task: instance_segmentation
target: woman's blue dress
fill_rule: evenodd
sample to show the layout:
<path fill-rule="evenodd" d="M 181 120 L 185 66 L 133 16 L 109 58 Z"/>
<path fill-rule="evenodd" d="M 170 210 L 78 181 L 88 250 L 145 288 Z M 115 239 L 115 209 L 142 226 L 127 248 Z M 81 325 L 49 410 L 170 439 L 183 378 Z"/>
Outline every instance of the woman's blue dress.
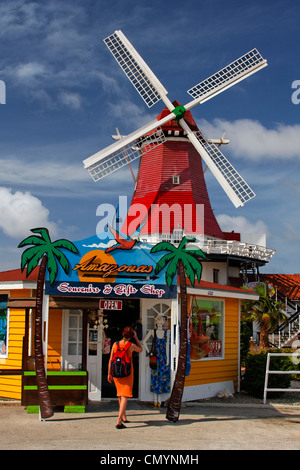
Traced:
<path fill-rule="evenodd" d="M 165 331 L 162 339 L 156 338 L 157 367 L 156 370 L 151 370 L 151 383 L 150 388 L 151 392 L 158 394 L 166 393 L 170 393 L 170 364 L 167 365 L 167 354 L 166 350 L 167 346 L 167 331 Z"/>

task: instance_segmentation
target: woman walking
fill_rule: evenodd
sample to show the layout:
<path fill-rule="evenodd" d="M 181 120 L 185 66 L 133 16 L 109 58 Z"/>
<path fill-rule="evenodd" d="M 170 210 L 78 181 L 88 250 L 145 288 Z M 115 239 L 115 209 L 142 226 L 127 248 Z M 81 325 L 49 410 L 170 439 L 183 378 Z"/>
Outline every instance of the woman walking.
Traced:
<path fill-rule="evenodd" d="M 120 429 L 127 428 L 123 423 L 128 422 L 126 415 L 126 410 L 128 399 L 132 397 L 132 390 L 133 386 L 134 374 L 132 358 L 132 353 L 135 352 L 141 353 L 143 349 L 141 344 L 135 332 L 132 327 L 124 327 L 122 334 L 122 340 L 114 344 L 112 348 L 109 362 L 108 367 L 108 382 L 111 383 L 114 381 L 117 391 L 117 395 L 119 402 L 119 413 L 116 428 Z M 128 376 L 121 378 L 113 378 L 111 370 L 111 365 L 112 359 L 118 347 L 123 349 L 129 341 L 130 345 L 127 350 L 127 354 L 131 364 L 131 372 Z M 132 340 L 134 340 L 136 344 L 133 343 Z"/>

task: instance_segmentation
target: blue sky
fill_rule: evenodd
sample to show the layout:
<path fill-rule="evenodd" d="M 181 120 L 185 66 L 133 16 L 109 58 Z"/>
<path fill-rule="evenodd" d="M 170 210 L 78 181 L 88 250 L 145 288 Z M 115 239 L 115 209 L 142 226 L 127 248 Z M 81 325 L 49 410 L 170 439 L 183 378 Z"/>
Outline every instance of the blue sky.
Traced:
<path fill-rule="evenodd" d="M 267 232 L 267 246 L 277 250 L 273 259 L 262 272 L 299 273 L 300 249 L 299 197 L 300 193 L 300 104 L 295 104 L 300 98 L 300 66 L 300 32 L 299 28 L 300 2 L 296 0 L 270 0 L 262 1 L 226 0 L 146 1 L 68 0 L 38 1 L 2 0 L 0 4 L 0 79 L 6 84 L 6 103 L 0 106 L 0 270 L 19 268 L 21 252 L 17 248 L 18 243 L 30 233 L 29 228 L 48 226 L 54 238 L 82 239 L 94 235 L 99 218 L 96 214 L 97 207 L 105 202 L 117 205 L 119 195 L 131 197 L 133 185 L 129 170 L 125 168 L 95 184 L 83 167 L 83 160 L 111 143 L 116 127 L 123 134 L 127 134 L 156 117 L 164 106 L 162 101 L 149 110 L 129 82 L 101 40 L 120 28 L 168 90 L 171 101 L 175 99 L 184 104 L 190 101 L 187 90 L 253 48 L 257 48 L 268 61 L 268 67 L 214 98 L 192 109 L 194 119 L 208 137 L 219 137 L 225 132 L 231 143 L 221 149 L 255 191 L 256 197 L 240 209 L 235 208 L 208 171 L 206 177 L 212 206 L 223 230 Z"/>

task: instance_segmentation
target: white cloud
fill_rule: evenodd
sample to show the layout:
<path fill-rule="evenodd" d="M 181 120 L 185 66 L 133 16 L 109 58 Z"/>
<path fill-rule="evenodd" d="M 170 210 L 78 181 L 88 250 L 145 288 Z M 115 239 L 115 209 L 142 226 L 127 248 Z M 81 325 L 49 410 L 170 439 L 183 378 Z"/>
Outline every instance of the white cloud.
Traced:
<path fill-rule="evenodd" d="M 36 31 L 44 27 L 45 23 L 37 12 L 39 8 L 38 3 L 32 2 L 25 4 L 23 0 L 10 0 L 10 2 L 2 2 L 0 6 L 0 36 L 6 36 L 8 35 L 14 38 L 19 37 L 24 35 L 28 35 L 28 31 L 36 30 Z"/>
<path fill-rule="evenodd" d="M 300 158 L 300 124 L 290 125 L 276 124 L 273 129 L 269 129 L 264 126 L 258 121 L 247 119 L 242 119 L 230 122 L 222 119 L 216 119 L 211 123 L 205 120 L 199 120 L 199 128 L 203 130 L 207 137 L 212 138 L 219 138 L 226 132 L 226 139 L 230 139 L 230 143 L 227 150 L 233 155 L 240 158 L 260 159 L 264 158 L 273 159 L 279 159 Z"/>
<path fill-rule="evenodd" d="M 40 227 L 46 227 L 53 233 L 57 232 L 56 224 L 50 221 L 49 220 L 49 210 L 43 206 L 40 200 L 28 192 L 23 193 L 19 191 L 12 193 L 10 189 L 2 187 L 0 190 L 0 228 L 8 236 L 16 238 L 28 235 L 31 228 Z"/>
<path fill-rule="evenodd" d="M 67 92 L 65 91 L 60 93 L 59 98 L 62 104 L 72 109 L 79 109 L 81 106 L 81 98 L 79 94 L 77 93 Z"/>
<path fill-rule="evenodd" d="M 233 231 L 238 233 L 253 234 L 268 234 L 269 232 L 268 228 L 262 220 L 258 220 L 257 222 L 253 223 L 248 220 L 242 216 L 230 216 L 225 214 L 221 214 L 216 216 L 217 220 L 220 225 L 221 229 L 225 232 L 229 232 Z"/>
<path fill-rule="evenodd" d="M 40 75 L 44 75 L 46 72 L 46 68 L 43 64 L 35 62 L 28 62 L 30 63 L 22 64 L 18 65 L 15 70 L 16 76 L 21 80 L 30 80 L 35 77 Z"/>
<path fill-rule="evenodd" d="M 289 222 L 283 222 L 282 225 L 284 229 L 284 238 L 290 242 L 294 243 L 300 241 L 300 230 L 291 223 Z"/>
<path fill-rule="evenodd" d="M 123 124 L 124 128 L 130 129 L 130 133 L 131 132 L 137 129 L 146 124 L 152 120 L 156 119 L 156 114 L 149 113 L 145 107 L 136 104 L 128 100 L 124 99 L 117 102 L 109 103 L 110 113 L 109 112 L 110 117 L 116 120 L 120 119 Z M 123 129 L 119 129 L 121 134 Z M 126 119 L 123 117 L 126 116 Z"/>
<path fill-rule="evenodd" d="M 50 153 L 51 149 L 41 149 L 41 154 L 44 154 L 46 161 L 31 161 L 23 160 L 9 156 L 0 160 L 0 179 L 7 184 L 20 184 L 22 183 L 28 185 L 41 185 L 45 187 L 65 187 L 67 182 L 72 182 L 76 183 L 85 181 L 87 178 L 87 173 L 80 164 L 74 165 L 52 161 Z M 56 151 L 53 148 L 53 153 Z"/>

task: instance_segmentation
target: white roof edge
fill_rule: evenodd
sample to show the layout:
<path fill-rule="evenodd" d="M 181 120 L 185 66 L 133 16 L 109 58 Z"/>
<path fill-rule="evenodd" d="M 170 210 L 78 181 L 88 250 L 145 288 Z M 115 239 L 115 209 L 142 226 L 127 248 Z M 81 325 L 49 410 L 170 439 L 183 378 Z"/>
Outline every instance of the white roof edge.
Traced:
<path fill-rule="evenodd" d="M 240 299 L 245 300 L 252 300 L 254 301 L 259 299 L 259 295 L 255 293 L 251 292 L 233 291 L 220 288 L 214 288 L 200 287 L 200 286 L 195 288 L 187 287 L 187 293 L 190 294 L 196 295 L 196 294 L 204 296 L 215 297 L 223 297 Z"/>
<path fill-rule="evenodd" d="M 5 290 L 13 290 L 32 289 L 36 289 L 36 282 L 30 281 L 2 281 L 4 282 L 0 282 L 0 291 Z"/>

